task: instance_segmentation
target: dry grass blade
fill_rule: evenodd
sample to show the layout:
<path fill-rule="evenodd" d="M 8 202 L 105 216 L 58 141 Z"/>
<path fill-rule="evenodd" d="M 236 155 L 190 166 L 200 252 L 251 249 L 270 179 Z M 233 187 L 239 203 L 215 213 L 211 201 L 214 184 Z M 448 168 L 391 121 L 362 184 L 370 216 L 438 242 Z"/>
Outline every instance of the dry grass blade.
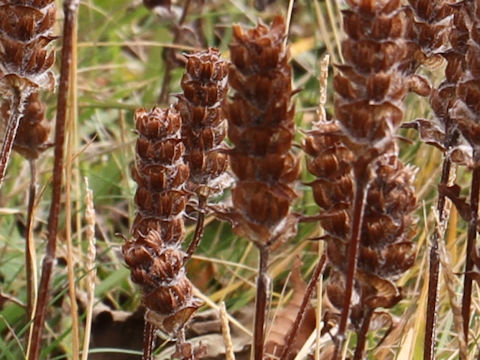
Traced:
<path fill-rule="evenodd" d="M 86 204 L 85 217 L 86 225 L 85 236 L 88 244 L 87 257 L 85 266 L 87 273 L 86 279 L 87 297 L 87 304 L 85 320 L 85 327 L 82 354 L 82 360 L 87 360 L 89 348 L 93 310 L 95 300 L 94 296 L 96 273 L 96 263 L 95 265 L 96 254 L 95 225 L 96 221 L 95 210 L 93 200 L 93 193 L 89 187 L 88 180 L 89 179 L 85 178 L 86 198 Z"/>

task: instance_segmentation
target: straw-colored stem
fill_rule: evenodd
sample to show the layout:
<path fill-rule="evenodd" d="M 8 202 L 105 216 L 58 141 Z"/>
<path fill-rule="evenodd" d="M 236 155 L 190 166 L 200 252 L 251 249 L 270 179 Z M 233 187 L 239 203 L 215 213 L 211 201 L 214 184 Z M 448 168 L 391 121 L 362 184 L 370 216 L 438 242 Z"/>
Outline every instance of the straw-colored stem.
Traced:
<path fill-rule="evenodd" d="M 25 260 L 26 270 L 27 292 L 27 311 L 30 319 L 33 314 L 33 308 L 36 301 L 37 293 L 37 278 L 36 255 L 36 248 L 33 235 L 33 226 L 34 222 L 35 204 L 37 184 L 36 185 L 37 177 L 36 160 L 34 159 L 29 160 L 30 170 L 30 179 L 28 199 L 27 219 L 26 230 L 26 243 Z"/>
<path fill-rule="evenodd" d="M 71 106 L 68 111 L 67 132 L 68 136 L 67 141 L 67 146 L 65 166 L 65 213 L 66 219 L 72 219 L 72 192 L 73 170 L 75 158 L 74 152 L 75 142 L 74 135 L 75 119 L 76 113 L 73 107 L 76 97 L 74 85 L 76 80 L 76 25 L 75 23 L 72 35 L 72 50 L 71 57 L 72 61 L 70 73 L 70 81 L 69 102 Z M 72 360 L 78 360 L 80 356 L 79 354 L 80 344 L 78 309 L 76 293 L 75 264 L 72 237 L 72 221 L 66 221 L 65 226 L 67 254 L 66 253 L 67 273 L 69 285 L 70 313 L 72 324 L 72 345 L 71 352 Z"/>

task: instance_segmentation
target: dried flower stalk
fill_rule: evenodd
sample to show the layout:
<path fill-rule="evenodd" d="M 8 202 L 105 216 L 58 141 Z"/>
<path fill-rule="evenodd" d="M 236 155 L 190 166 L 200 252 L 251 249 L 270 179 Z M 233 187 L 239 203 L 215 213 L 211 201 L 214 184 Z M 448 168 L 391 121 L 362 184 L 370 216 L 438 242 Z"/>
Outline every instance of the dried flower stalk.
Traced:
<path fill-rule="evenodd" d="M 232 221 L 236 234 L 247 236 L 259 248 L 260 256 L 259 275 L 257 279 L 257 293 L 253 351 L 255 360 L 262 360 L 263 352 L 265 314 L 269 279 L 267 273 L 268 255 L 272 248 L 278 245 L 296 232 L 296 220 L 289 211 L 292 202 L 296 196 L 293 187 L 299 173 L 299 161 L 291 149 L 294 133 L 294 107 L 291 102 L 292 90 L 291 79 L 292 71 L 288 61 L 288 54 L 283 44 L 285 36 L 285 23 L 283 17 L 276 17 L 270 27 L 260 23 L 256 28 L 245 31 L 239 26 L 234 26 L 233 31 L 234 38 L 230 46 L 232 65 L 229 76 L 230 85 L 236 92 L 229 106 L 229 124 L 228 135 L 234 147 L 230 152 L 231 167 L 237 180 L 232 190 L 233 208 L 224 216 Z"/>
<path fill-rule="evenodd" d="M 448 40 L 451 36 L 453 8 L 444 0 L 429 1 L 423 0 L 410 0 L 407 9 L 408 24 L 406 37 L 409 41 L 410 63 L 411 71 L 415 70 L 420 64 L 432 65 L 438 62 L 442 55 L 449 59 L 453 60 L 453 51 L 447 47 L 449 44 Z M 440 182 L 440 186 L 447 184 L 451 176 L 452 160 L 452 150 L 456 149 L 459 138 L 459 133 L 454 122 L 449 115 L 449 110 L 456 98 L 455 94 L 456 82 L 445 80 L 437 89 L 433 89 L 430 95 L 430 103 L 435 115 L 435 120 L 419 119 L 403 126 L 413 127 L 419 130 L 422 140 L 435 146 L 444 152 L 444 158 Z M 437 204 L 438 220 L 437 229 L 432 233 L 429 260 L 429 278 L 425 335 L 424 360 L 434 359 L 435 347 L 435 334 L 440 266 L 439 251 L 439 242 L 443 234 L 447 215 L 445 211 L 445 194 L 439 193 Z"/>
<path fill-rule="evenodd" d="M 189 176 L 188 166 L 183 162 L 184 148 L 181 137 L 181 116 L 174 108 L 164 109 L 155 108 L 150 112 L 140 109 L 134 114 L 138 136 L 136 147 L 136 164 L 132 175 L 138 186 L 135 196 L 137 212 L 132 228 L 132 237 L 123 246 L 124 258 L 131 271 L 131 279 L 142 287 L 143 303 L 147 309 L 147 321 L 171 337 L 178 336 L 191 315 L 203 303 L 194 297 L 192 285 L 185 275 L 184 263 L 186 255 L 180 247 L 185 234 L 183 217 L 188 195 L 183 187 Z"/>
<path fill-rule="evenodd" d="M 192 241 L 187 251 L 188 256 L 191 256 L 197 247 L 203 233 L 206 202 L 209 196 L 221 193 L 228 182 L 229 177 L 225 172 L 228 165 L 228 157 L 225 151 L 224 141 L 226 134 L 225 100 L 228 87 L 228 63 L 220 57 L 218 50 L 214 49 L 208 50 L 187 55 L 186 71 L 181 82 L 183 92 L 180 96 L 176 106 L 182 117 L 182 138 L 185 149 L 184 159 L 190 170 L 190 174 L 187 184 L 187 189 L 197 194 L 198 202 L 196 207 L 198 213 L 196 230 Z"/>
<path fill-rule="evenodd" d="M 470 201 L 468 205 L 468 212 L 459 211 L 468 223 L 468 228 L 465 272 L 462 305 L 462 312 L 465 341 L 468 345 L 468 335 L 470 323 L 471 300 L 474 275 L 479 273 L 480 263 L 476 247 L 476 243 L 478 228 L 478 215 L 480 184 L 480 143 L 479 138 L 480 130 L 479 121 L 480 111 L 479 104 L 480 98 L 479 94 L 480 84 L 479 58 L 480 52 L 480 4 L 475 1 L 465 1 L 457 5 L 454 21 L 455 29 L 452 33 L 450 40 L 454 49 L 447 68 L 447 80 L 457 80 L 456 95 L 457 99 L 449 113 L 456 123 L 461 133 L 468 143 L 472 151 L 470 167 L 472 171 L 472 181 L 470 191 Z M 455 196 L 452 200 L 458 207 L 459 196 Z"/>
<path fill-rule="evenodd" d="M 363 358 L 365 337 L 377 307 L 392 307 L 400 298 L 399 290 L 392 280 L 413 264 L 413 245 L 410 241 L 410 214 L 416 204 L 411 185 L 412 170 L 404 167 L 398 159 L 394 138 L 403 116 L 403 100 L 411 83 L 400 70 L 407 54 L 407 45 L 403 38 L 405 27 L 405 18 L 398 1 L 388 1 L 348 0 L 350 9 L 344 11 L 344 28 L 348 37 L 341 43 L 345 64 L 338 66 L 340 72 L 334 79 L 334 87 L 338 95 L 335 101 L 336 122 L 319 121 L 305 141 L 304 150 L 313 157 L 308 164 L 308 170 L 316 176 L 316 180 L 312 183 L 315 200 L 325 212 L 318 216 L 326 233 L 328 259 L 333 266 L 327 287 L 327 295 L 334 306 L 339 310 L 334 359 L 340 358 L 345 339 L 345 334 L 349 321 L 358 333 L 358 341 L 355 359 Z M 391 260 L 397 261 L 398 266 L 392 266 Z"/>

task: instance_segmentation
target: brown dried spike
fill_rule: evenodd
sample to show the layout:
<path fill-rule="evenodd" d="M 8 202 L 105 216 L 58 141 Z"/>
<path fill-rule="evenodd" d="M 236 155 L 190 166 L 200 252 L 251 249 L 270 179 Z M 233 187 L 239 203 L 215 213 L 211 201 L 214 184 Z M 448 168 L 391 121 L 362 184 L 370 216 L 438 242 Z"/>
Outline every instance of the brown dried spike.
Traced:
<path fill-rule="evenodd" d="M 228 164 L 227 155 L 222 151 L 223 143 L 226 133 L 226 122 L 224 110 L 225 104 L 225 98 L 228 88 L 227 76 L 228 72 L 228 63 L 221 58 L 217 49 L 207 49 L 209 50 L 188 54 L 187 59 L 186 70 L 181 83 L 183 94 L 179 96 L 177 107 L 183 119 L 182 136 L 185 147 L 185 160 L 190 168 L 190 176 L 188 184 L 189 189 L 196 192 L 204 192 L 206 187 L 212 193 L 221 192 L 224 186 L 223 182 L 224 174 Z"/>
<path fill-rule="evenodd" d="M 173 107 L 168 109 L 156 108 L 148 112 L 143 109 L 137 110 L 135 117 L 138 134 L 136 164 L 131 174 L 138 185 L 135 197 L 137 212 L 131 231 L 133 236 L 123 245 L 122 249 L 125 261 L 130 268 L 132 281 L 141 286 L 143 294 L 143 302 L 148 311 L 147 320 L 170 336 L 175 336 L 196 309 L 203 303 L 193 296 L 192 285 L 185 275 L 184 264 L 187 254 L 181 250 L 180 244 L 185 234 L 183 218 L 188 196 L 184 187 L 189 175 L 188 166 L 183 163 L 184 147 L 181 141 L 181 116 Z"/>
<path fill-rule="evenodd" d="M 39 98 L 39 92 L 34 92 L 26 99 L 25 109 L 18 128 L 14 143 L 14 149 L 27 159 L 37 159 L 41 153 L 52 145 L 47 142 L 50 130 L 50 127 L 45 118 L 45 105 Z M 8 101 L 4 101 L 0 109 L 3 121 L 7 122 L 10 115 L 10 106 Z"/>
<path fill-rule="evenodd" d="M 35 1 L 6 3 L 0 6 L 0 19 L 0 42 L 2 46 L 0 52 L 0 60 L 3 79 L 0 83 L 8 89 L 12 86 L 19 86 L 23 88 L 32 86 L 37 87 L 52 88 L 54 83 L 53 75 L 49 70 L 54 60 L 54 51 L 46 51 L 45 46 L 55 38 L 51 34 L 51 28 L 55 21 L 55 1 L 50 1 Z"/>
<path fill-rule="evenodd" d="M 281 17 L 276 17 L 270 27 L 260 23 L 255 29 L 244 30 L 238 26 L 234 26 L 234 40 L 230 45 L 232 64 L 229 75 L 230 85 L 237 91 L 228 107 L 229 117 L 229 137 L 235 147 L 230 151 L 231 166 L 238 182 L 232 192 L 233 206 L 231 217 L 237 223 L 235 229 L 240 233 L 246 234 L 259 245 L 268 243 L 272 239 L 280 235 L 280 241 L 291 235 L 293 229 L 288 229 L 282 236 L 282 230 L 277 226 L 289 216 L 289 207 L 295 196 L 293 189 L 293 182 L 299 174 L 298 157 L 291 152 L 292 141 L 295 133 L 293 117 L 294 109 L 291 103 L 291 67 L 287 64 L 288 56 L 283 44 L 285 24 Z M 283 224 L 293 225 L 292 221 L 287 221 Z"/>

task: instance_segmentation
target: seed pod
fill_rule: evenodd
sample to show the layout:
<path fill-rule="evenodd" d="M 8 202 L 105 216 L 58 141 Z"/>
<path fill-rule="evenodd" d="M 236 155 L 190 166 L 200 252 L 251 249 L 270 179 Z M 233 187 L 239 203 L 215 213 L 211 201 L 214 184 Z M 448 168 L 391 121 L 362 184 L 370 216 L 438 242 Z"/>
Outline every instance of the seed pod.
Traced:
<path fill-rule="evenodd" d="M 213 194 L 221 192 L 225 184 L 225 171 L 228 165 L 228 160 L 225 151 L 221 152 L 226 134 L 225 99 L 228 88 L 227 78 L 228 72 L 228 63 L 220 57 L 218 50 L 210 49 L 205 51 L 193 53 L 187 56 L 186 72 L 181 81 L 183 92 L 179 97 L 177 106 L 182 118 L 182 137 L 185 148 L 185 154 L 184 158 L 190 169 L 190 175 L 188 185 L 189 190 L 199 193 L 206 193 Z"/>
<path fill-rule="evenodd" d="M 125 243 L 122 249 L 126 263 L 130 267 L 132 280 L 141 286 L 143 294 L 143 303 L 150 312 L 155 325 L 168 335 L 173 336 L 181 329 L 192 314 L 201 304 L 200 300 L 194 297 L 191 282 L 185 277 L 184 262 L 186 255 L 181 249 L 180 245 L 184 235 L 183 217 L 188 195 L 183 187 L 189 176 L 188 166 L 183 163 L 184 146 L 181 140 L 181 116 L 174 108 L 164 110 L 156 108 L 149 112 L 142 109 L 136 111 L 135 117 L 138 136 L 136 147 L 136 164 L 132 175 L 138 186 L 135 196 L 137 212 L 132 228 L 132 238 Z"/>
<path fill-rule="evenodd" d="M 285 24 L 283 18 L 277 16 L 270 27 L 260 24 L 255 28 L 247 31 L 238 26 L 233 27 L 234 38 L 230 46 L 232 64 L 229 77 L 230 85 L 236 91 L 232 101 L 229 105 L 229 126 L 228 135 L 234 146 L 230 153 L 231 166 L 237 180 L 232 192 L 233 208 L 229 216 L 237 232 L 248 237 L 259 245 L 266 245 L 276 242 L 280 243 L 295 232 L 296 222 L 288 210 L 295 197 L 294 183 L 300 171 L 298 157 L 291 151 L 292 141 L 295 133 L 294 120 L 294 107 L 291 100 L 292 92 L 291 81 L 292 71 L 288 61 L 288 54 L 283 44 L 285 33 Z"/>

